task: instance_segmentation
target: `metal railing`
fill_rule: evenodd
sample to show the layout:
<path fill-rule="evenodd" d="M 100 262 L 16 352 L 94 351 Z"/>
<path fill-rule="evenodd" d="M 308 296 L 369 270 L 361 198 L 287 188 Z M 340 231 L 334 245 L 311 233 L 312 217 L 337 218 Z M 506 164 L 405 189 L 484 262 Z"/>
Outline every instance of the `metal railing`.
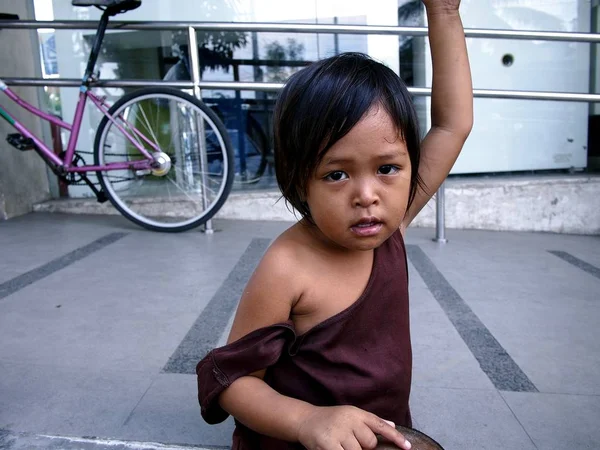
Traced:
<path fill-rule="evenodd" d="M 428 31 L 426 27 L 409 27 L 354 25 L 336 25 L 229 22 L 172 22 L 111 21 L 108 28 L 115 30 L 187 30 L 190 49 L 196 47 L 198 31 L 279 32 L 288 33 L 356 34 L 427 36 Z M 245 82 L 213 82 L 200 80 L 199 61 L 192 51 L 192 81 L 125 80 L 99 81 L 93 84 L 99 87 L 128 87 L 169 86 L 184 89 L 193 89 L 196 96 L 201 99 L 201 89 L 276 91 L 282 88 L 283 83 Z M 553 32 L 477 29 L 465 29 L 465 37 L 472 38 L 535 40 L 600 44 L 600 34 L 573 32 Z M 558 101 L 600 103 L 600 94 L 585 93 L 473 89 L 474 97 L 485 98 Z M 97 29 L 97 21 L 0 21 L 0 28 L 11 29 Z M 81 84 L 81 79 L 3 78 L 6 85 L 25 86 L 45 86 L 76 87 Z M 436 193 L 436 241 L 441 243 L 445 242 L 445 182 Z M 431 96 L 431 88 L 408 87 L 409 93 L 418 96 Z M 211 229 L 210 222 L 207 228 Z"/>
<path fill-rule="evenodd" d="M 427 36 L 427 27 L 409 27 L 349 25 L 285 24 L 240 22 L 236 23 L 224 22 L 167 22 L 114 21 L 109 23 L 108 29 L 125 30 L 186 30 L 189 34 L 189 40 L 197 41 L 193 35 L 199 31 L 289 32 L 300 33 L 398 35 Z M 125 87 L 168 86 L 185 89 L 212 89 L 235 90 L 278 91 L 284 85 L 280 83 L 246 82 L 190 81 L 136 80 L 105 80 L 94 84 L 100 87 Z M 600 34 L 580 33 L 523 31 L 477 29 L 465 29 L 466 37 L 508 39 L 559 41 L 600 44 Z M 487 98 L 587 102 L 600 102 L 600 94 L 583 93 L 474 89 L 474 97 Z M 1 21 L 0 29 L 96 29 L 97 21 Z M 2 78 L 6 84 L 18 86 L 44 86 L 77 87 L 81 84 L 81 79 Z M 409 87 L 409 93 L 418 96 L 431 96 L 431 88 Z"/>
<path fill-rule="evenodd" d="M 427 27 L 378 26 L 364 25 L 295 24 L 273 23 L 230 22 L 188 22 L 166 21 L 157 22 L 133 21 L 111 21 L 107 29 L 132 30 L 180 30 L 193 28 L 197 31 L 225 31 L 270 32 L 314 33 L 329 34 L 369 34 L 427 36 Z M 465 29 L 465 37 L 484 38 L 494 38 L 532 40 L 545 40 L 579 42 L 600 43 L 600 34 L 564 32 L 522 31 L 514 30 L 475 29 Z M 94 29 L 98 26 L 96 21 L 26 21 L 2 21 L 1 28 L 42 29 Z"/>

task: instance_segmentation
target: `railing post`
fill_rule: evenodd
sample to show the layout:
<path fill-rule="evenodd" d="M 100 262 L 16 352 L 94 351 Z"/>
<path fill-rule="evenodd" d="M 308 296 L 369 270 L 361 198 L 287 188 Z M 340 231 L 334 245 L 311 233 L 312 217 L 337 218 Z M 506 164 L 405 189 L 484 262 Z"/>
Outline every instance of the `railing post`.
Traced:
<path fill-rule="evenodd" d="M 193 90 L 195 98 L 202 100 L 200 85 L 201 78 L 198 51 L 197 37 L 195 28 L 191 26 L 188 29 L 189 53 L 192 72 L 192 79 L 194 86 Z M 199 117 L 198 122 L 198 128 L 200 147 L 200 165 L 202 184 L 203 182 L 202 191 L 203 208 L 207 208 L 207 202 L 204 179 L 208 165 L 206 150 L 204 143 L 204 126 L 202 117 Z M 211 235 L 214 231 L 212 225 L 212 220 L 208 220 L 204 225 L 204 232 Z"/>
<path fill-rule="evenodd" d="M 447 243 L 447 239 L 445 237 L 445 182 L 443 182 L 439 188 L 436 195 L 436 236 L 433 240 L 439 243 Z"/>

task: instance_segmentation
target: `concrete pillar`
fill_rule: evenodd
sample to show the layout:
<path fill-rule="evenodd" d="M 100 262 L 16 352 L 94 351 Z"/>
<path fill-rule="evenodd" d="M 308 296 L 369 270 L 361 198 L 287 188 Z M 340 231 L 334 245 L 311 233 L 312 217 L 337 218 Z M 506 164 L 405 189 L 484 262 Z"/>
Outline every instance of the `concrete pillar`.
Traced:
<path fill-rule="evenodd" d="M 4 120 L 0 118 L 0 220 L 31 212 L 35 203 L 46 200 L 50 197 L 50 190 L 48 176 L 45 164 L 34 151 L 22 152 L 7 144 L 6 135 L 17 131 Z M 41 77 L 39 48 L 36 30 L 16 30 L 4 29 L 0 28 L 0 77 Z M 45 135 L 41 120 L 16 106 L 4 95 L 0 93 L 0 104 L 20 122 L 42 139 Z M 16 1 L 12 0 L 0 0 L 0 12 L 16 14 L 22 19 L 34 20 L 33 0 Z M 19 96 L 35 106 L 39 107 L 39 88 L 29 87 L 12 88 Z"/>

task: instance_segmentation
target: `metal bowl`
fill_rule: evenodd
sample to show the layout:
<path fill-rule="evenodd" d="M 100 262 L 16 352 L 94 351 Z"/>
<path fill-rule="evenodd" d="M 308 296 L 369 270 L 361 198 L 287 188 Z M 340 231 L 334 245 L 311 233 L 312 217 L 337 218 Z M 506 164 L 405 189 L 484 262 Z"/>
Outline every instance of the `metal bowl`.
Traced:
<path fill-rule="evenodd" d="M 404 435 L 404 437 L 412 444 L 411 450 L 444 450 L 442 446 L 433 439 L 420 431 L 410 428 L 400 426 L 396 426 L 396 429 Z M 399 447 L 387 440 L 379 436 L 376 450 L 398 450 Z"/>

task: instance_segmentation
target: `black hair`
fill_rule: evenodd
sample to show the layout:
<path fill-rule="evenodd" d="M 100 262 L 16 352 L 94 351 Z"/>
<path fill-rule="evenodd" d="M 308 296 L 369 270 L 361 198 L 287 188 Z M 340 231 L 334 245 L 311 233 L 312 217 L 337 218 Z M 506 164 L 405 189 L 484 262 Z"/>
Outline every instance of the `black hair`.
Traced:
<path fill-rule="evenodd" d="M 386 111 L 397 126 L 400 136 L 406 144 L 412 167 L 408 206 L 413 202 L 418 185 L 423 185 L 418 175 L 421 140 L 416 112 L 410 95 L 405 84 L 391 69 L 362 53 L 348 52 L 318 61 L 295 73 L 288 79 L 277 100 L 274 113 L 274 150 L 276 177 L 283 196 L 305 219 L 311 220 L 310 212 L 305 202 L 307 183 L 328 150 L 351 130 L 374 105 L 380 104 Z"/>

